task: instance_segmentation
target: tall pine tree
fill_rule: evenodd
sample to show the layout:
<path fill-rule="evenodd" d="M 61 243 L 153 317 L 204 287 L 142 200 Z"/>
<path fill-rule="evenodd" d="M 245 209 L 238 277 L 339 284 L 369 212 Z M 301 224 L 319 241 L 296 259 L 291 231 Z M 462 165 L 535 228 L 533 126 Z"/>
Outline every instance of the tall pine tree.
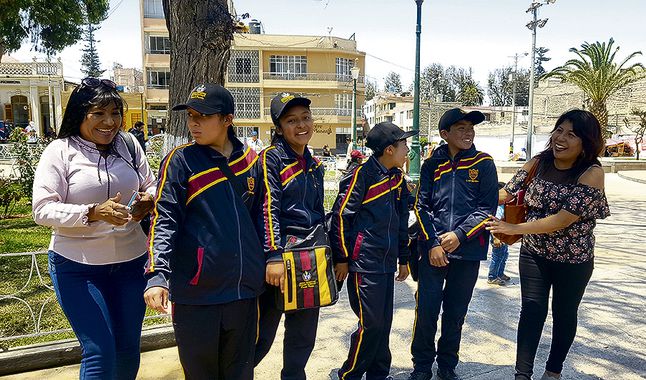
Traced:
<path fill-rule="evenodd" d="M 81 70 L 85 75 L 87 77 L 99 78 L 106 71 L 101 69 L 101 65 L 96 47 L 96 43 L 100 41 L 95 41 L 94 32 L 100 28 L 92 24 L 87 24 L 86 28 L 83 33 L 83 41 L 85 42 L 85 46 L 83 49 L 83 54 L 81 60 Z"/>

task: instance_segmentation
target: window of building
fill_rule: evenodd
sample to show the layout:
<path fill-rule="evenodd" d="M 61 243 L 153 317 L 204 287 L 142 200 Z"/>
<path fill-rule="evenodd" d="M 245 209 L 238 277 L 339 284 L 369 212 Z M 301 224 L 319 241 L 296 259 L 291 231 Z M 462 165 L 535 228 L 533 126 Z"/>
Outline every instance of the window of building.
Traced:
<path fill-rule="evenodd" d="M 302 79 L 306 78 L 307 70 L 307 56 L 294 56 L 272 55 L 270 58 L 270 74 L 273 79 Z"/>
<path fill-rule="evenodd" d="M 232 50 L 228 66 L 227 73 L 229 82 L 238 83 L 259 83 L 259 51 L 255 50 Z"/>
<path fill-rule="evenodd" d="M 336 115 L 341 116 L 352 116 L 352 94 L 335 94 L 335 101 Z"/>
<path fill-rule="evenodd" d="M 408 110 L 407 113 L 407 119 L 412 119 L 413 117 L 413 110 Z"/>
<path fill-rule="evenodd" d="M 170 82 L 170 72 L 168 71 L 149 70 L 148 71 L 148 76 L 147 87 L 155 89 L 168 89 Z"/>
<path fill-rule="evenodd" d="M 336 58 L 336 77 L 337 81 L 342 81 L 346 82 L 352 79 L 351 73 L 351 69 L 354 65 L 353 60 L 345 58 Z"/>
<path fill-rule="evenodd" d="M 394 109 L 396 107 L 396 103 L 389 103 L 388 105 L 390 110 Z"/>
<path fill-rule="evenodd" d="M 260 88 L 231 87 L 229 89 L 235 101 L 235 117 L 242 119 L 260 119 Z"/>
<path fill-rule="evenodd" d="M 162 0 L 144 0 L 144 18 L 156 18 L 161 19 L 165 18 L 164 15 L 162 3 Z"/>
<path fill-rule="evenodd" d="M 149 35 L 147 40 L 148 46 L 148 54 L 170 54 L 170 41 L 169 37 L 159 36 L 151 36 Z"/>

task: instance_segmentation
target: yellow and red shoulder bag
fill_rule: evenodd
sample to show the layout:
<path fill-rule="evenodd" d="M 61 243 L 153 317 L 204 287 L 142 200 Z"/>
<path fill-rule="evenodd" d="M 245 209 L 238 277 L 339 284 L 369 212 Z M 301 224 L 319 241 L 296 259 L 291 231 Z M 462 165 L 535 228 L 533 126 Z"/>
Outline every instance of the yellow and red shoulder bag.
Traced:
<path fill-rule="evenodd" d="M 335 279 L 332 261 L 332 257 L 327 235 L 323 223 L 310 229 L 288 228 L 286 236 L 285 248 L 282 256 L 285 270 L 284 283 L 284 292 L 276 291 L 276 302 L 278 309 L 286 312 L 334 305 L 338 299 L 338 292 Z"/>

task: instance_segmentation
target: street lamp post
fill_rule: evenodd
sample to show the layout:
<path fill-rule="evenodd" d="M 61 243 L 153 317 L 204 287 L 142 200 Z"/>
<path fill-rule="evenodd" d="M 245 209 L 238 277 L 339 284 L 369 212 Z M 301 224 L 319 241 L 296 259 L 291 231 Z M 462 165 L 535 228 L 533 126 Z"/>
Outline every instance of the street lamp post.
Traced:
<path fill-rule="evenodd" d="M 532 41 L 531 60 L 529 98 L 529 117 L 527 131 L 526 154 L 528 161 L 532 156 L 532 147 L 533 125 L 533 104 L 534 88 L 536 45 L 536 29 L 544 27 L 548 20 L 547 18 L 543 19 L 538 19 L 538 9 L 542 6 L 551 4 L 556 2 L 556 0 L 544 0 L 544 3 L 538 2 L 532 2 L 531 6 L 527 9 L 526 13 L 532 13 L 533 19 L 525 25 L 532 31 Z"/>
<path fill-rule="evenodd" d="M 512 82 L 512 129 L 510 143 L 510 148 L 509 152 L 511 158 L 514 153 L 515 130 L 516 118 L 516 99 L 517 77 L 517 68 L 518 60 L 520 56 L 519 54 L 514 54 L 514 71 L 510 74 L 510 78 Z M 529 53 L 521 53 L 526 57 Z"/>
<path fill-rule="evenodd" d="M 423 0 L 415 0 L 417 8 L 416 39 L 415 68 L 414 91 L 413 130 L 419 132 L 420 128 L 419 125 L 420 111 L 419 107 L 420 99 L 420 48 L 421 26 L 421 13 Z M 418 181 L 420 172 L 420 154 L 419 133 L 418 133 L 412 137 L 412 141 L 410 163 L 409 174 L 413 181 Z"/>
<path fill-rule="evenodd" d="M 352 139 L 351 141 L 353 149 L 355 149 L 357 145 L 357 133 L 356 118 L 357 110 L 356 87 L 357 81 L 359 77 L 360 70 L 357 63 L 358 63 L 356 58 L 354 65 L 351 69 L 351 73 L 353 81 L 353 86 L 352 115 Z"/>

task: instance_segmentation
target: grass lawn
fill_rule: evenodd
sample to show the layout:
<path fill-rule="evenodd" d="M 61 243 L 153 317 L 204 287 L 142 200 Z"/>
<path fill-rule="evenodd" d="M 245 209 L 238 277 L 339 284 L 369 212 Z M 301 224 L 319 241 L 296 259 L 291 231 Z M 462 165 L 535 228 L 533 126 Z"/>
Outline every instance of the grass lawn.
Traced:
<path fill-rule="evenodd" d="M 31 255 L 23 256 L 3 257 L 1 254 L 40 251 L 48 250 L 51 232 L 49 228 L 36 225 L 31 218 L 31 205 L 23 200 L 13 211 L 13 216 L 5 219 L 0 219 L 0 289 L 0 337 L 23 335 L 34 333 L 37 323 L 41 332 L 70 328 L 69 324 L 58 303 L 54 294 L 47 268 L 47 254 L 36 255 L 35 263 Z M 67 332 L 29 338 L 21 338 L 0 343 L 0 349 L 63 339 L 74 338 L 73 332 Z M 170 322 L 170 318 L 155 318 L 144 322 L 145 326 Z M 145 315 L 156 315 L 157 313 L 148 309 Z M 41 274 L 42 284 L 38 276 L 36 267 Z M 38 321 L 42 313 L 42 318 Z"/>

